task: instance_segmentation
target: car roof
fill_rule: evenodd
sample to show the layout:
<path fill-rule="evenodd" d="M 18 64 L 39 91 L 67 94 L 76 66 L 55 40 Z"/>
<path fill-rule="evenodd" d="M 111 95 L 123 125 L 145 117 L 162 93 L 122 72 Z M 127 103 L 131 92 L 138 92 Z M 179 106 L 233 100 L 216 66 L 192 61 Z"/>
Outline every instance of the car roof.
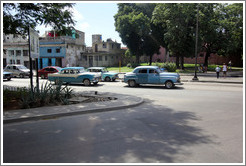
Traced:
<path fill-rule="evenodd" d="M 17 64 L 9 64 L 6 66 L 23 66 L 25 65 Z"/>
<path fill-rule="evenodd" d="M 66 68 L 62 68 L 62 70 L 72 70 L 70 69 L 77 70 L 84 69 L 84 67 L 64 67 Z"/>
<path fill-rule="evenodd" d="M 144 69 L 155 69 L 160 67 L 157 66 L 139 66 L 134 69 L 141 69 L 139 68 Z"/>
<path fill-rule="evenodd" d="M 87 69 L 104 69 L 106 67 L 90 67 Z"/>

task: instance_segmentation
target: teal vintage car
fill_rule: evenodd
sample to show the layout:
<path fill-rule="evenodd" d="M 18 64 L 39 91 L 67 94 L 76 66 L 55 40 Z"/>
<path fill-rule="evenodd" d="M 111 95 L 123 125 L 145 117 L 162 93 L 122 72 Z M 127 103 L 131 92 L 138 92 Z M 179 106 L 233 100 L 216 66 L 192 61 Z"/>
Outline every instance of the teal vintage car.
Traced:
<path fill-rule="evenodd" d="M 182 85 L 182 83 L 180 81 L 180 75 L 177 73 L 173 73 L 163 72 L 156 66 L 139 66 L 134 69 L 133 72 L 129 73 L 126 73 L 124 76 L 124 81 L 126 84 L 127 82 L 130 87 L 134 87 L 140 84 L 158 84 L 165 85 L 165 87 L 169 89 L 174 87 L 176 85 Z"/>
<path fill-rule="evenodd" d="M 99 82 L 100 76 L 99 76 L 96 74 L 90 73 L 85 71 L 84 67 L 65 67 L 67 68 L 62 68 L 60 72 L 56 73 L 48 74 L 48 79 L 49 81 L 53 81 L 56 83 L 54 84 L 65 83 L 82 83 L 86 86 L 90 86 L 92 82 L 95 85 Z"/>
<path fill-rule="evenodd" d="M 91 67 L 86 69 L 88 70 L 86 71 L 94 73 L 99 73 L 101 76 L 101 80 L 104 81 L 108 82 L 110 81 L 114 81 L 119 78 L 118 73 L 110 72 L 108 71 L 106 67 Z"/>

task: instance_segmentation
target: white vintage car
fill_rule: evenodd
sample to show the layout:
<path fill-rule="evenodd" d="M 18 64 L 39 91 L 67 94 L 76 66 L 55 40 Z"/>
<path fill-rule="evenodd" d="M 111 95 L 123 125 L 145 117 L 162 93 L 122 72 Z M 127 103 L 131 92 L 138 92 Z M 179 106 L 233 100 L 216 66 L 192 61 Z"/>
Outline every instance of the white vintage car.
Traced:
<path fill-rule="evenodd" d="M 49 81 L 53 81 L 57 84 L 62 83 L 82 83 L 86 86 L 90 86 L 92 82 L 95 85 L 99 82 L 100 76 L 99 76 L 96 74 L 90 73 L 85 71 L 84 67 L 65 67 L 67 68 L 62 68 L 62 70 L 60 72 L 56 73 L 48 74 L 48 79 Z"/>

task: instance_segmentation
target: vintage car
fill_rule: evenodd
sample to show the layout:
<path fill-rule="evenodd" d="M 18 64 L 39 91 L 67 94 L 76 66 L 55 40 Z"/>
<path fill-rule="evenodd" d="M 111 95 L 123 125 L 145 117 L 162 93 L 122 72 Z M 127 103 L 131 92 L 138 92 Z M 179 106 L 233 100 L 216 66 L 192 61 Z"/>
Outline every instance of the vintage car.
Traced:
<path fill-rule="evenodd" d="M 161 71 L 157 66 L 139 66 L 134 69 L 133 72 L 129 73 L 126 73 L 124 76 L 124 81 L 126 84 L 127 82 L 130 87 L 134 87 L 140 84 L 158 84 L 165 85 L 165 87 L 169 89 L 174 87 L 176 85 L 182 85 L 182 83 L 180 81 L 180 76 L 178 73 L 174 73 L 162 72 Z"/>
<path fill-rule="evenodd" d="M 26 76 L 30 76 L 30 70 L 26 67 L 24 65 L 14 64 L 9 64 L 5 67 L 4 71 L 6 72 L 10 72 L 12 73 L 14 77 L 18 77 L 16 76 L 23 78 Z"/>
<path fill-rule="evenodd" d="M 38 70 L 38 76 L 42 78 L 43 79 L 48 78 L 48 74 L 51 73 L 56 73 L 60 71 L 61 71 L 62 68 L 57 66 L 48 66 L 42 69 Z"/>
<path fill-rule="evenodd" d="M 87 68 L 88 73 L 89 72 L 100 73 L 101 77 L 101 80 L 104 81 L 108 82 L 110 81 L 114 81 L 119 78 L 118 73 L 110 72 L 106 69 L 108 68 L 102 67 L 89 67 L 91 68 Z"/>
<path fill-rule="evenodd" d="M 3 71 L 3 79 L 11 80 L 12 76 L 12 73 L 11 72 L 7 72 Z"/>
<path fill-rule="evenodd" d="M 65 67 L 67 68 L 62 68 L 60 72 L 49 74 L 48 75 L 48 79 L 49 81 L 53 81 L 56 83 L 54 84 L 65 83 L 82 83 L 86 86 L 89 86 L 92 82 L 95 86 L 99 81 L 100 77 L 95 74 L 91 73 L 85 71 L 84 67 Z"/>

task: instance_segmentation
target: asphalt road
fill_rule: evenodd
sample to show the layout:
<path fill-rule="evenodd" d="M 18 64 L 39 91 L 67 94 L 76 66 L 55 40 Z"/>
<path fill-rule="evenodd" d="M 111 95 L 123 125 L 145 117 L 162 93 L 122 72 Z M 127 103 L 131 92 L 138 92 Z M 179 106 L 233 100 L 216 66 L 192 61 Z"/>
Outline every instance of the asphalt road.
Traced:
<path fill-rule="evenodd" d="M 203 83 L 195 83 L 187 82 L 183 85 L 171 90 L 165 88 L 161 86 L 142 86 L 135 88 L 130 88 L 121 82 L 112 82 L 108 83 L 100 83 L 96 86 L 86 87 L 82 85 L 70 85 L 76 91 L 92 91 L 107 92 L 136 95 L 144 98 L 144 104 L 133 108 L 100 113 L 79 115 L 54 119 L 8 124 L 3 125 L 3 162 L 6 163 L 242 163 L 244 155 L 243 152 L 243 85 L 235 84 Z M 9 85 L 22 86 L 29 84 L 29 79 L 20 79 L 16 78 L 9 82 L 2 82 Z"/>

